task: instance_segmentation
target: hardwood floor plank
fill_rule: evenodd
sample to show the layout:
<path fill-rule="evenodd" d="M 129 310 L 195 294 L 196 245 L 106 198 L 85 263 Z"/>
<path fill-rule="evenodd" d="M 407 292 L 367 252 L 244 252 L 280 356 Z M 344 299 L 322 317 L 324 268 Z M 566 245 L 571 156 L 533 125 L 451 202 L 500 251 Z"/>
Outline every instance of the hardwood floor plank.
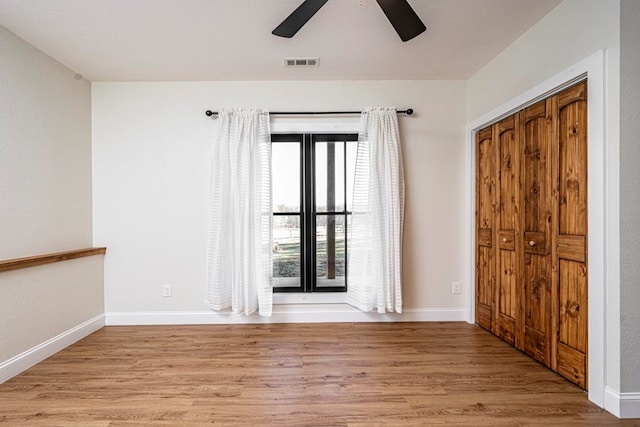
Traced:
<path fill-rule="evenodd" d="M 356 324 L 295 324 L 105 327 L 0 386 L 0 425 L 23 426 L 201 426 L 213 423 L 227 426 L 339 426 L 508 425 L 587 425 L 640 426 L 640 420 L 619 420 L 588 401 L 585 392 L 484 330 L 464 323 L 360 323 Z"/>

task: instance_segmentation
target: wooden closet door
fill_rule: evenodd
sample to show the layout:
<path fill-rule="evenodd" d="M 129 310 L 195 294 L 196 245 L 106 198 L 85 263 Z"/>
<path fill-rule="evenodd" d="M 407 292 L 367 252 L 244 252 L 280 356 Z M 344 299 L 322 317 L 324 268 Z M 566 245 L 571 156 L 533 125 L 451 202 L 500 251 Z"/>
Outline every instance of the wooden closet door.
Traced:
<path fill-rule="evenodd" d="M 495 260 L 494 249 L 496 176 L 495 165 L 495 145 L 493 140 L 491 126 L 476 133 L 476 290 L 476 302 L 475 311 L 477 324 L 488 330 L 492 331 L 494 320 L 493 312 L 495 281 Z"/>
<path fill-rule="evenodd" d="M 524 201 L 523 242 L 524 279 L 520 302 L 524 312 L 523 337 L 523 350 L 537 360 L 550 367 L 552 359 L 552 340 L 555 340 L 554 331 L 554 316 L 552 308 L 552 280 L 551 267 L 552 261 L 550 251 L 552 235 L 553 207 L 552 174 L 552 129 L 551 100 L 547 99 L 539 102 L 525 109 L 521 114 L 523 123 L 521 137 L 523 152 L 523 196 Z"/>
<path fill-rule="evenodd" d="M 557 372 L 584 388 L 587 383 L 587 199 L 587 87 L 585 82 L 566 90 L 553 98 L 557 103 L 559 136 L 558 159 L 559 193 L 558 191 L 559 224 L 557 240 L 557 277 L 559 292 L 559 330 L 557 348 Z"/>
<path fill-rule="evenodd" d="M 502 120 L 493 126 L 493 140 L 497 142 L 498 160 L 498 217 L 496 222 L 498 230 L 497 255 L 497 278 L 494 307 L 494 314 L 496 318 L 494 333 L 510 344 L 515 345 L 519 344 L 520 340 L 516 332 L 517 317 L 519 312 L 517 294 L 518 283 L 521 283 L 520 255 L 516 249 L 521 245 L 520 230 L 520 190 L 520 147 L 518 127 L 519 123 L 519 115 L 514 115 Z"/>
<path fill-rule="evenodd" d="M 476 318 L 478 324 L 585 389 L 587 382 L 587 302 L 587 83 L 583 82 L 547 99 L 540 101 L 476 134 Z"/>

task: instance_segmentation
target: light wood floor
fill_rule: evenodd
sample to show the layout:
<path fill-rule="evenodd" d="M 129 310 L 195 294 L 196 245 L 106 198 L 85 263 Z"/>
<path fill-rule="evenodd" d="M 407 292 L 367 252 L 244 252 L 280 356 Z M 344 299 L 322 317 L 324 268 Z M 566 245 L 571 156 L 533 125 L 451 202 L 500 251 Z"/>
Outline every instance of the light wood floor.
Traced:
<path fill-rule="evenodd" d="M 620 421 L 588 401 L 585 392 L 480 328 L 463 323 L 362 323 L 358 324 L 301 324 L 196 326 L 106 327 L 0 386 L 0 425 L 88 426 L 153 425 L 182 426 L 204 424 L 260 426 L 267 425 L 290 426 L 420 426 L 433 424 L 510 426 L 517 425 L 640 425 L 640 420 Z"/>

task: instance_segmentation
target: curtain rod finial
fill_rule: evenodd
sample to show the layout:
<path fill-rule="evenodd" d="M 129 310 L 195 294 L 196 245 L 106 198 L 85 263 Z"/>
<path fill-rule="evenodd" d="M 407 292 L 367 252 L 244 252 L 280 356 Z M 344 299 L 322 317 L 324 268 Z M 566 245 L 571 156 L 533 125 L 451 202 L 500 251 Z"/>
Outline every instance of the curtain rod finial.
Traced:
<path fill-rule="evenodd" d="M 409 107 L 406 111 L 407 116 L 408 115 L 412 115 L 414 112 L 414 110 L 410 108 Z"/>
<path fill-rule="evenodd" d="M 210 117 L 217 113 L 212 112 L 214 111 L 208 110 L 204 113 L 208 116 Z"/>

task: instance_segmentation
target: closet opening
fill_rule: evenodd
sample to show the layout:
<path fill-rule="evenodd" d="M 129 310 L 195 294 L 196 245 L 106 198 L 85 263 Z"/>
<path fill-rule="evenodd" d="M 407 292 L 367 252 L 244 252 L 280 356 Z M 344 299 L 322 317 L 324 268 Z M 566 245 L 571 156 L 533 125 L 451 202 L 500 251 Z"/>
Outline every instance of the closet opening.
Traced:
<path fill-rule="evenodd" d="M 587 387 L 588 346 L 587 249 L 587 163 L 587 82 L 583 81 L 537 102 L 477 132 L 475 144 L 476 169 L 475 268 L 475 309 L 476 323 L 583 388 Z"/>

